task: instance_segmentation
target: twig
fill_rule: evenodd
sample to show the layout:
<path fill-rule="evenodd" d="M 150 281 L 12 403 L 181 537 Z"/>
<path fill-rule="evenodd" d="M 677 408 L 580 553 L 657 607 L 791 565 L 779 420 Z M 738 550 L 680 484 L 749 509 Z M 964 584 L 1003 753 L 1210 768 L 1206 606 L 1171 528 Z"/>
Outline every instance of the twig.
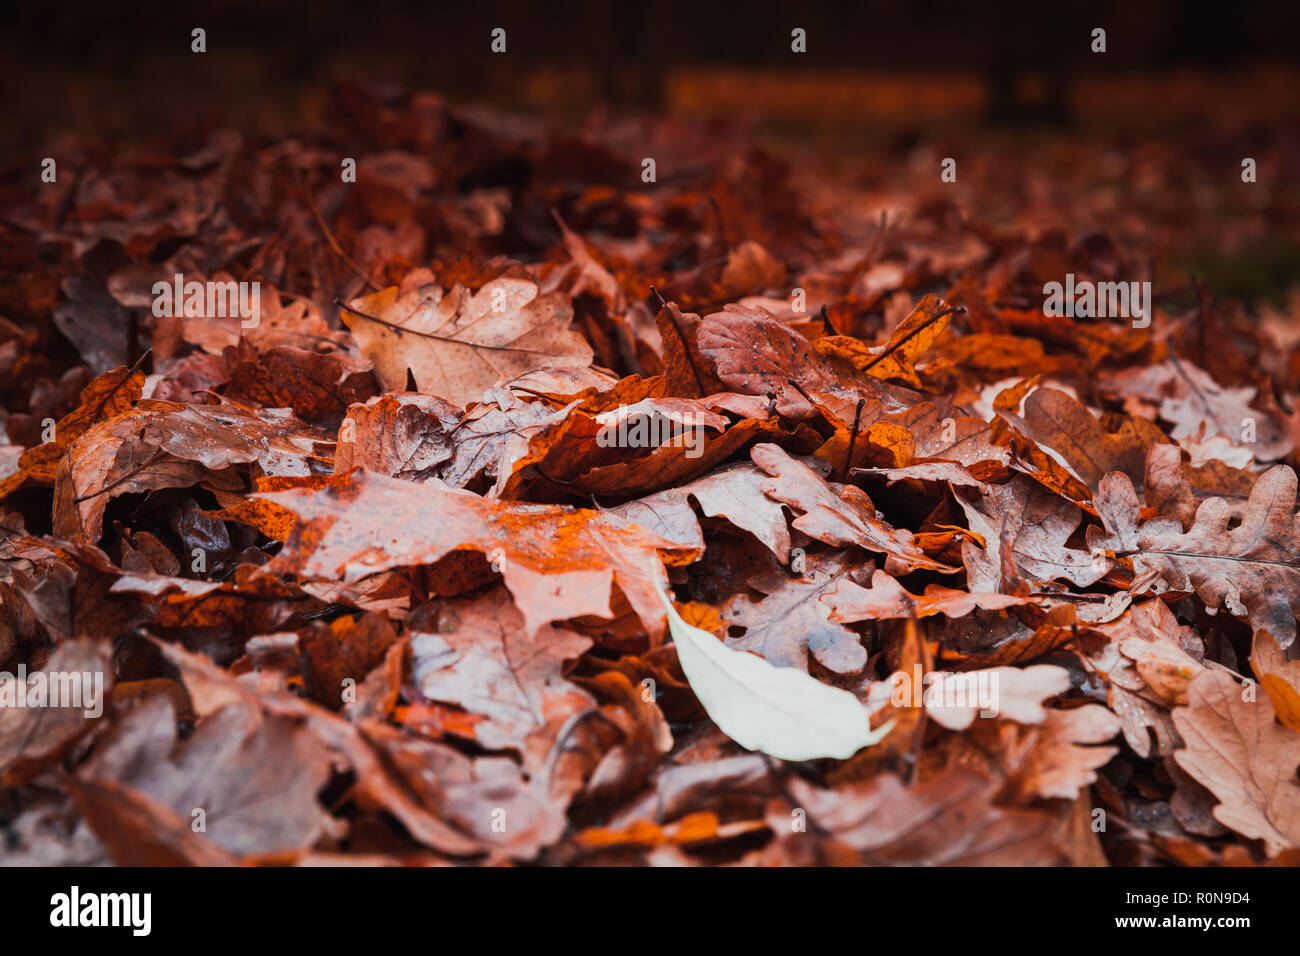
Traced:
<path fill-rule="evenodd" d="M 709 193 L 708 200 L 712 207 L 717 218 L 719 231 L 724 244 L 730 245 L 727 235 L 725 221 L 718 203 L 714 195 Z"/>
<path fill-rule="evenodd" d="M 97 497 L 137 475 L 167 453 L 163 447 L 159 447 L 151 456 L 138 466 L 118 479 L 105 486 L 98 491 L 74 498 L 72 503 L 77 504 Z"/>
<path fill-rule="evenodd" d="M 820 318 L 825 328 L 831 336 L 839 336 L 840 334 L 832 323 L 828 313 L 827 307 L 824 303 L 820 310 Z"/>
<path fill-rule="evenodd" d="M 907 342 L 936 321 L 945 316 L 952 313 L 964 314 L 967 310 L 960 306 L 950 306 L 934 315 L 906 335 L 891 347 L 886 347 L 885 351 L 863 367 L 861 371 L 866 371 L 874 366 L 899 349 Z"/>
<path fill-rule="evenodd" d="M 841 475 L 840 484 L 847 483 L 849 470 L 852 462 L 862 412 L 865 402 L 865 398 L 859 398 L 856 408 L 854 420 L 849 440 L 848 451 Z"/>
<path fill-rule="evenodd" d="M 356 315 L 404 334 L 458 344 L 477 351 L 485 350 L 547 356 L 552 354 L 544 351 L 504 346 L 495 346 L 468 342 L 452 337 L 405 327 L 357 309 L 344 303 L 337 297 L 332 301 L 338 308 Z"/>
<path fill-rule="evenodd" d="M 300 169 L 299 171 L 305 197 L 312 213 L 321 231 L 333 250 L 345 264 L 375 292 L 381 291 L 380 287 L 369 278 L 342 249 L 323 219 L 309 189 L 305 172 Z"/>

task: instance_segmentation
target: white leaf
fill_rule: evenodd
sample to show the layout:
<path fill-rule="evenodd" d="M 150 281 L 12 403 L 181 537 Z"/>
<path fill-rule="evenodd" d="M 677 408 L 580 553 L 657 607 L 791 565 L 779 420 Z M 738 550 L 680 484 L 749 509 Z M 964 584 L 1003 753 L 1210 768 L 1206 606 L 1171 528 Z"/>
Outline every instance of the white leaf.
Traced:
<path fill-rule="evenodd" d="M 893 721 L 872 732 L 869 712 L 851 693 L 820 682 L 797 668 L 776 667 L 756 655 L 728 648 L 713 635 L 683 621 L 667 596 L 661 591 L 682 670 L 708 715 L 727 736 L 744 747 L 792 762 L 826 757 L 846 760 L 860 749 L 884 738 Z"/>

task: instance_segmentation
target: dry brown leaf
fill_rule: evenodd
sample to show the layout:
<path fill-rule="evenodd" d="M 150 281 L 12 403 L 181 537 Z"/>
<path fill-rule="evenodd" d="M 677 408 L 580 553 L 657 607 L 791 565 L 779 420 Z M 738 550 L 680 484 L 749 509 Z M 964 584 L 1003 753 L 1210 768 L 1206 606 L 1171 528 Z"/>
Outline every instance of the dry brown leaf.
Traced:
<path fill-rule="evenodd" d="M 807 465 L 793 458 L 776 445 L 763 443 L 751 448 L 751 457 L 757 465 L 773 478 L 762 486 L 764 491 L 772 499 L 804 512 L 792 522 L 795 528 L 818 540 L 835 545 L 856 545 L 887 556 L 886 570 L 904 571 L 922 568 L 951 573 L 955 569 L 931 559 L 917 546 L 911 533 L 902 529 L 895 529 L 883 520 L 865 493 L 853 485 L 845 485 L 838 494 Z"/>
<path fill-rule="evenodd" d="M 1054 817 L 1041 811 L 1007 808 L 993 802 L 999 783 L 965 769 L 953 769 L 919 786 L 909 788 L 896 776 L 886 775 L 831 791 L 819 790 L 797 779 L 790 780 L 791 792 L 811 819 L 854 852 L 860 860 L 872 865 L 987 866 L 1007 865 L 1028 866 L 1060 864 L 1064 856 L 1048 835 L 1055 825 Z M 789 830 L 789 808 L 774 808 L 769 815 L 771 825 Z"/>
<path fill-rule="evenodd" d="M 556 292 L 543 293 L 529 280 L 503 277 L 486 282 L 475 294 L 459 284 L 446 293 L 426 269 L 406 275 L 401 285 L 352 301 L 342 316 L 388 390 L 403 389 L 410 369 L 420 389 L 461 407 L 479 399 L 485 388 L 541 366 L 586 366 L 594 355 L 583 337 L 569 328 L 573 313 L 567 294 Z"/>
<path fill-rule="evenodd" d="M 1286 661 L 1283 650 L 1267 631 L 1260 630 L 1255 633 L 1251 665 L 1261 686 L 1269 696 L 1280 721 L 1300 733 L 1300 661 Z"/>
<path fill-rule="evenodd" d="M 1205 671 L 1190 685 L 1188 706 L 1174 711 L 1174 721 L 1187 746 L 1174 754 L 1179 765 L 1220 800 L 1214 811 L 1215 818 L 1248 838 L 1263 840 L 1271 855 L 1300 846 L 1300 783 L 1295 775 L 1300 764 L 1300 733 L 1274 722 L 1276 714 L 1267 696 L 1246 700 L 1241 686 L 1229 675 L 1220 671 Z"/>
<path fill-rule="evenodd" d="M 300 521 L 271 567 L 279 572 L 352 582 L 391 568 L 432 564 L 459 549 L 475 549 L 497 563 L 524 616 L 530 634 L 551 621 L 586 615 L 610 616 L 610 587 L 617 583 L 652 634 L 661 634 L 664 626 L 657 586 L 662 557 L 676 564 L 691 560 L 696 553 L 607 513 L 557 506 L 495 501 L 442 485 L 436 478 L 420 486 L 358 470 L 323 487 L 257 493 L 257 497 L 295 513 Z"/>
<path fill-rule="evenodd" d="M 1248 618 L 1253 628 L 1269 630 L 1284 648 L 1291 646 L 1296 634 L 1296 609 L 1300 604 L 1300 520 L 1296 513 L 1297 477 L 1289 466 L 1274 466 L 1257 480 L 1238 525 L 1230 528 L 1231 508 L 1224 500 L 1213 498 L 1201 504 L 1191 528 L 1185 533 L 1177 519 L 1156 518 L 1138 526 L 1134 491 L 1126 476 L 1114 473 L 1104 478 L 1098 493 L 1098 510 L 1109 534 L 1089 533 L 1090 547 L 1132 559 L 1136 571 L 1157 570 L 1169 585 L 1179 590 L 1194 590 L 1212 608 L 1225 607 L 1236 616 Z"/>
<path fill-rule="evenodd" d="M 865 588 L 851 581 L 841 581 L 821 599 L 831 608 L 831 620 L 848 622 L 865 620 L 916 617 L 925 617 L 941 613 L 951 617 L 962 617 L 976 609 L 999 610 L 1012 606 L 1031 603 L 1029 599 L 1013 595 L 990 593 L 974 593 L 932 584 L 927 586 L 923 595 L 914 595 L 906 591 L 898 581 L 884 571 L 878 570 L 873 573 L 870 587 Z"/>

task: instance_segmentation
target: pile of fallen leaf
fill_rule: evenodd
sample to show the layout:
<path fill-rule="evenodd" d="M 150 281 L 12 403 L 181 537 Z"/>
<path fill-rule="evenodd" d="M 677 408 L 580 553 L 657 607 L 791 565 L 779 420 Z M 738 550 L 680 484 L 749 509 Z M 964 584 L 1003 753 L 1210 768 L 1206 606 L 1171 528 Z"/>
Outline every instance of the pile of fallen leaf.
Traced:
<path fill-rule="evenodd" d="M 1182 304 L 1158 294 L 1153 324 L 1044 316 L 1044 282 L 1148 280 L 1151 250 L 1096 230 L 1039 229 L 1029 201 L 994 227 L 934 200 L 891 219 L 845 190 L 832 210 L 806 201 L 786 165 L 727 127 L 597 117 L 575 134 L 532 119 L 451 106 L 434 95 L 338 90 L 328 123 L 270 142 L 228 132 L 125 147 L 87 138 L 57 142 L 58 182 L 39 184 L 33 160 L 0 181 L 0 375 L 5 443 L 0 450 L 0 671 L 104 673 L 104 711 L 0 706 L 0 859 L 7 863 L 460 862 L 719 864 L 1257 864 L 1299 861 L 1300 665 L 1294 657 L 1300 578 L 1295 451 L 1300 434 L 1300 310 L 1221 301 L 1198 283 Z M 261 318 L 154 314 L 152 287 L 175 277 L 261 283 Z M 611 445 L 602 430 L 657 421 L 687 426 L 691 439 Z M 994 716 L 942 693 L 971 679 L 998 688 Z"/>

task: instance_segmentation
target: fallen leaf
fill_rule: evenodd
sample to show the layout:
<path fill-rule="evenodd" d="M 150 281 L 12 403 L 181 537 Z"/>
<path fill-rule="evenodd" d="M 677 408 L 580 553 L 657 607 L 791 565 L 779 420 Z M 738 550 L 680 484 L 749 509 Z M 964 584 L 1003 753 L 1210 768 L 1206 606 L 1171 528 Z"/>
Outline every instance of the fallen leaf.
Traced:
<path fill-rule="evenodd" d="M 1187 746 L 1175 753 L 1176 763 L 1220 799 L 1213 812 L 1216 819 L 1247 837 L 1264 841 L 1271 855 L 1300 846 L 1300 784 L 1295 777 L 1300 761 L 1300 733 L 1275 723 L 1275 712 L 1267 697 L 1244 701 L 1242 689 L 1231 676 L 1220 671 L 1207 671 L 1190 684 L 1188 706 L 1174 711 L 1174 721 Z"/>
<path fill-rule="evenodd" d="M 573 313 L 567 295 L 558 292 L 540 293 L 536 284 L 527 280 L 501 277 L 485 283 L 475 294 L 459 284 L 445 294 L 429 272 L 408 274 L 401 285 L 352 301 L 342 314 L 365 356 L 372 361 L 385 387 L 393 391 L 404 387 L 409 368 L 421 389 L 460 407 L 476 400 L 492 385 L 538 367 L 587 365 L 594 355 L 584 339 L 569 328 Z"/>
<path fill-rule="evenodd" d="M 256 493 L 256 497 L 294 512 L 300 521 L 269 569 L 285 573 L 352 582 L 391 568 L 433 564 L 458 549 L 475 549 L 490 558 L 498 554 L 501 572 L 523 615 L 530 634 L 548 622 L 586 615 L 610 616 L 610 587 L 617 583 L 652 635 L 663 631 L 655 583 L 663 557 L 673 562 L 689 561 L 695 552 L 606 513 L 558 506 L 495 501 L 449 487 L 434 479 L 418 485 L 360 470 L 337 478 L 325 487 Z"/>
<path fill-rule="evenodd" d="M 1285 649 L 1294 641 L 1296 630 L 1296 589 L 1300 584 L 1300 519 L 1296 514 L 1297 475 L 1289 466 L 1275 466 L 1260 476 L 1243 511 L 1240 523 L 1230 528 L 1231 508 L 1223 499 L 1211 498 L 1201 505 L 1188 532 L 1175 519 L 1155 518 L 1139 526 L 1131 502 L 1136 499 L 1126 476 L 1108 475 L 1099 491 L 1098 510 L 1106 524 L 1107 535 L 1089 532 L 1089 544 L 1095 550 L 1132 558 L 1136 570 L 1156 570 L 1172 588 L 1194 590 L 1212 608 L 1225 607 L 1236 616 L 1248 618 L 1255 629 L 1268 629 Z M 1125 500 L 1131 503 L 1109 511 L 1106 504 Z"/>
<path fill-rule="evenodd" d="M 746 749 L 760 751 L 783 760 L 807 760 L 823 757 L 845 759 L 884 737 L 890 726 L 872 731 L 868 712 L 851 693 L 821 683 L 798 669 L 776 667 L 754 655 L 728 648 L 714 636 L 684 622 L 666 595 L 661 595 L 684 674 L 707 713 L 723 732 Z"/>

